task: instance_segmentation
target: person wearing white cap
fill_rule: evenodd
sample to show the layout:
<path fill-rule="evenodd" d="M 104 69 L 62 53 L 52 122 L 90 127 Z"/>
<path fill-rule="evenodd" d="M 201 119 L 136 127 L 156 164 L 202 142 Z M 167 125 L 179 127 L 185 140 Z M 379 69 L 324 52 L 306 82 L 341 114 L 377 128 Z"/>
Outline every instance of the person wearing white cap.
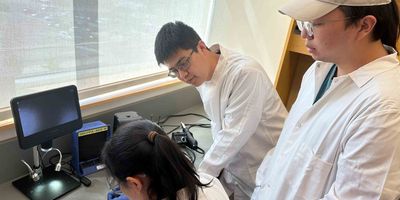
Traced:
<path fill-rule="evenodd" d="M 395 48 L 399 33 L 399 16 L 396 2 L 388 0 L 291 0 L 278 11 L 297 20 L 298 27 L 301 31 L 301 35 L 309 52 L 316 61 L 310 67 L 303 78 L 298 96 L 290 111 L 275 150 L 266 156 L 257 172 L 256 186 L 251 199 L 267 200 L 361 199 L 400 199 L 400 67 Z"/>

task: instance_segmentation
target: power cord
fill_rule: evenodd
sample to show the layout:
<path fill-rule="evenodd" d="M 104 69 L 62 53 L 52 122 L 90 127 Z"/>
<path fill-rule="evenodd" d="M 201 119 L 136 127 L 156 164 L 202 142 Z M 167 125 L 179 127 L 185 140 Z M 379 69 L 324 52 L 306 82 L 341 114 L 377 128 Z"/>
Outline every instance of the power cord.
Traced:
<path fill-rule="evenodd" d="M 193 150 L 186 146 L 182 146 L 184 154 L 185 154 L 192 163 L 195 163 L 196 159 L 196 155 Z"/>
<path fill-rule="evenodd" d="M 185 113 L 187 114 L 182 114 L 170 115 L 165 118 L 162 120 L 158 119 L 160 120 L 156 123 L 158 124 L 162 124 L 165 123 L 168 119 L 176 117 L 178 117 L 191 116 L 189 115 L 201 117 L 209 121 L 212 121 L 209 118 L 203 115 L 195 113 Z"/>
<path fill-rule="evenodd" d="M 195 149 L 193 149 L 185 145 L 179 145 L 182 149 L 187 158 L 193 163 L 195 163 L 195 162 L 197 158 L 196 153 L 201 154 L 203 157 L 205 153 L 205 152 L 202 148 L 198 147 Z"/>

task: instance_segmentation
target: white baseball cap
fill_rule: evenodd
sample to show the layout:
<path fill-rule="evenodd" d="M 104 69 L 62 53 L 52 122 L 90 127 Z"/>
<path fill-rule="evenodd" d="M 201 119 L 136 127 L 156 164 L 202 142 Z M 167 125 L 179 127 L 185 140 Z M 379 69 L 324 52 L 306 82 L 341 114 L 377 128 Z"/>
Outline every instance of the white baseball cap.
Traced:
<path fill-rule="evenodd" d="M 370 6 L 383 5 L 391 3 L 391 0 L 289 0 L 284 6 L 279 9 L 281 13 L 289 16 L 297 20 L 304 21 L 311 21 L 327 14 L 335 9 L 340 5 L 349 6 Z"/>

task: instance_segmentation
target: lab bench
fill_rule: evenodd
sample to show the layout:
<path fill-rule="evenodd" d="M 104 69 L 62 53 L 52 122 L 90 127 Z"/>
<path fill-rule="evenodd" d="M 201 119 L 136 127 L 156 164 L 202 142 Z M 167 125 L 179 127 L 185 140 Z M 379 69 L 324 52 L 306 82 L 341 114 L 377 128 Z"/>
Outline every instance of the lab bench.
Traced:
<path fill-rule="evenodd" d="M 91 184 L 88 188 L 82 185 L 78 188 L 64 195 L 59 199 L 66 200 L 73 200 L 80 199 L 91 200 L 106 199 L 107 194 L 110 190 L 107 181 L 107 173 L 104 169 L 97 172 L 86 176 L 91 180 Z M 193 133 L 194 137 L 197 141 L 199 147 L 206 151 L 208 150 L 212 143 L 211 130 L 208 128 L 194 127 L 189 130 Z M 0 199 L 28 199 L 12 185 L 12 180 L 4 183 L 0 184 Z M 163 124 L 178 125 L 182 122 L 190 124 L 195 123 L 209 123 L 209 121 L 203 118 L 197 116 L 190 115 L 183 117 L 174 117 L 169 119 Z M 202 105 L 197 105 L 190 108 L 182 111 L 176 114 L 196 113 L 197 114 L 205 115 Z M 202 155 L 196 153 L 196 158 L 195 166 L 198 166 L 202 159 Z M 166 133 L 172 129 L 169 127 L 165 127 Z"/>

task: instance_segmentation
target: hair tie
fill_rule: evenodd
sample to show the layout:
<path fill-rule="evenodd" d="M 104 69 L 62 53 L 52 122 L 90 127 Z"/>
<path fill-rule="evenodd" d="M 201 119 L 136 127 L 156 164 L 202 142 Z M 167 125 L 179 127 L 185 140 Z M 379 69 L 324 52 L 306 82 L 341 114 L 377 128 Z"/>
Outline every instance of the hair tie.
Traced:
<path fill-rule="evenodd" d="M 155 131 L 150 131 L 147 137 L 150 142 L 154 144 L 155 137 L 159 134 Z"/>

